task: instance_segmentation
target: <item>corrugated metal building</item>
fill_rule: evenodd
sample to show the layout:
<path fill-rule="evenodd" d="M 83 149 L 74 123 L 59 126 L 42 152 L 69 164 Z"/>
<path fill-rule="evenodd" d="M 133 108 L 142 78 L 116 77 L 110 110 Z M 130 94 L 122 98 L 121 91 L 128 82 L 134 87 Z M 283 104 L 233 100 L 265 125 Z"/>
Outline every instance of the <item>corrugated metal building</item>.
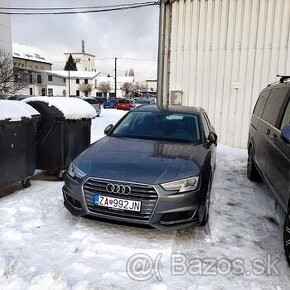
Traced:
<path fill-rule="evenodd" d="M 161 16 L 159 58 L 159 80 L 162 87 L 163 102 L 171 102 L 171 96 L 174 91 L 182 91 L 182 105 L 202 106 L 207 112 L 219 135 L 219 142 L 236 147 L 246 148 L 250 117 L 260 91 L 268 84 L 277 80 L 276 74 L 290 73 L 290 59 L 289 40 L 290 0 L 181 0 L 177 1 L 163 1 L 161 9 Z"/>

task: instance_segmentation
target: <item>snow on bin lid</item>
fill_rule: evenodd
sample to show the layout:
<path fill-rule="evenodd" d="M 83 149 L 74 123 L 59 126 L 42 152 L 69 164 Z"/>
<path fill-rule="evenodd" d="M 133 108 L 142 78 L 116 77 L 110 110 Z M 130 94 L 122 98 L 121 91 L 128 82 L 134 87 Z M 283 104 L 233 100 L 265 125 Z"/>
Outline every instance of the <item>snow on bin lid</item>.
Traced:
<path fill-rule="evenodd" d="M 39 112 L 29 105 L 20 101 L 10 100 L 0 100 L 0 120 L 10 119 L 8 120 L 11 121 L 21 121 L 21 118 L 26 117 L 26 118 L 30 118 L 35 115 L 40 115 Z"/>
<path fill-rule="evenodd" d="M 40 102 L 44 102 L 48 104 L 48 106 L 52 106 L 56 107 L 59 111 L 61 111 L 66 119 L 76 120 L 83 119 L 90 119 L 95 118 L 97 114 L 95 109 L 90 104 L 83 100 L 77 98 L 69 97 L 30 97 L 23 100 L 21 101 L 26 103 L 38 101 Z"/>

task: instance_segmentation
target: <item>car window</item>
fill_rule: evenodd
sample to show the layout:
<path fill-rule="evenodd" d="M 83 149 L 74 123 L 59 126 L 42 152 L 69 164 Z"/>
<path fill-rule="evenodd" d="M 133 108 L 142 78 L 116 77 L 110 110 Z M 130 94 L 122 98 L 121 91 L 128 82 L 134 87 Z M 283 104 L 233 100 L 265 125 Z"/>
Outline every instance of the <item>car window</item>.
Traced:
<path fill-rule="evenodd" d="M 285 125 L 290 124 L 290 100 L 288 100 L 288 104 L 286 108 L 285 114 L 284 114 L 280 128 L 280 129 L 284 128 Z"/>
<path fill-rule="evenodd" d="M 262 115 L 262 119 L 263 119 L 270 124 L 277 128 L 279 123 L 279 117 L 281 117 L 281 111 L 283 107 L 283 104 L 285 104 L 286 98 L 288 94 L 289 88 L 279 88 L 271 91 L 267 101 Z"/>
<path fill-rule="evenodd" d="M 269 91 L 263 92 L 261 93 L 256 103 L 256 105 L 254 109 L 254 114 L 258 116 L 259 117 L 261 117 L 266 103 L 268 99 L 269 93 L 270 95 L 271 90 L 267 90 Z"/>
<path fill-rule="evenodd" d="M 200 134 L 198 118 L 196 115 L 191 115 L 172 113 L 141 112 L 130 112 L 127 116 L 115 129 L 111 135 L 115 136 L 137 138 L 147 139 L 162 140 L 166 140 L 190 142 L 194 142 L 196 143 L 200 141 Z"/>
<path fill-rule="evenodd" d="M 125 103 L 123 104 L 129 103 L 129 100 L 119 100 L 119 103 Z"/>
<path fill-rule="evenodd" d="M 98 102 L 96 100 L 92 99 L 83 99 L 90 104 L 95 104 Z"/>

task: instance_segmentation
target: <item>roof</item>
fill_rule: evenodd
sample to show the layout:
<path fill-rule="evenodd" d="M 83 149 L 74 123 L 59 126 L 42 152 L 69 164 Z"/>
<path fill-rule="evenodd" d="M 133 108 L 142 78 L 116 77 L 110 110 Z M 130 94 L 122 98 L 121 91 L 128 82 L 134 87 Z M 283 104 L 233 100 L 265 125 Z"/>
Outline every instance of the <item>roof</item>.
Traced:
<path fill-rule="evenodd" d="M 58 109 L 63 115 L 66 119 L 74 120 L 85 119 L 91 119 L 96 117 L 96 111 L 93 106 L 92 106 L 88 103 L 85 101 L 78 98 L 66 97 L 30 97 L 32 98 L 27 98 L 20 102 L 32 103 L 35 102 L 42 102 L 46 103 L 50 107 L 54 107 Z"/>
<path fill-rule="evenodd" d="M 12 43 L 12 47 L 13 57 L 22 59 L 34 61 L 44 63 L 51 64 L 45 55 L 37 49 L 37 48 L 21 44 L 17 43 Z"/>
<path fill-rule="evenodd" d="M 51 74 L 65 78 L 68 78 L 70 73 L 70 78 L 79 78 L 83 79 L 87 78 L 88 79 L 92 79 L 94 78 L 100 74 L 100 72 L 81 71 L 70 71 L 70 72 L 62 70 L 56 71 L 56 70 L 54 71 L 45 71 L 50 74 Z"/>
<path fill-rule="evenodd" d="M 203 109 L 199 107 L 181 106 L 167 106 L 149 105 L 142 105 L 133 110 L 135 111 L 146 112 L 144 111 L 153 112 L 164 112 L 173 113 L 192 114 L 197 114 L 204 110 Z"/>
<path fill-rule="evenodd" d="M 126 76 L 124 77 L 117 77 L 117 82 L 119 83 L 123 83 L 127 82 L 132 83 L 134 82 L 134 76 Z M 105 82 L 113 82 L 115 81 L 114 77 L 100 76 L 98 79 L 99 84 L 101 82 L 107 83 Z"/>
<path fill-rule="evenodd" d="M 29 105 L 25 103 L 20 101 L 10 100 L 0 100 L 0 120 L 2 121 L 7 119 L 10 121 L 21 121 L 22 118 L 32 118 L 32 116 L 39 115 L 39 112 L 37 111 Z"/>
<path fill-rule="evenodd" d="M 92 56 L 93 57 L 97 57 L 95 55 L 84 52 L 71 52 L 69 53 L 63 53 L 66 55 L 71 55 L 69 54 L 74 55 L 78 54 Z"/>

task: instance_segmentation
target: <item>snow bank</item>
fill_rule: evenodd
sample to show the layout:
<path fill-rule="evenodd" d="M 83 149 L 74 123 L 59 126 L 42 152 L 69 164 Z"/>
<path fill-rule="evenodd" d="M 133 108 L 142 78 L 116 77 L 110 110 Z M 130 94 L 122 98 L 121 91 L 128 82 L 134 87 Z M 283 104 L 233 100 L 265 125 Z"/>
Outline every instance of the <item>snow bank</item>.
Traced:
<path fill-rule="evenodd" d="M 10 119 L 8 120 L 11 121 L 21 121 L 21 118 L 26 117 L 26 118 L 30 118 L 34 115 L 39 115 L 39 112 L 29 105 L 19 101 L 9 100 L 0 100 L 0 120 Z"/>
<path fill-rule="evenodd" d="M 66 119 L 76 120 L 83 119 L 90 119 L 95 118 L 97 114 L 95 109 L 89 104 L 86 102 L 82 100 L 77 98 L 59 97 L 30 97 L 32 98 L 27 98 L 21 101 L 28 103 L 38 101 L 43 102 L 48 104 L 48 106 L 52 106 L 56 107 L 59 111 L 61 111 Z"/>

